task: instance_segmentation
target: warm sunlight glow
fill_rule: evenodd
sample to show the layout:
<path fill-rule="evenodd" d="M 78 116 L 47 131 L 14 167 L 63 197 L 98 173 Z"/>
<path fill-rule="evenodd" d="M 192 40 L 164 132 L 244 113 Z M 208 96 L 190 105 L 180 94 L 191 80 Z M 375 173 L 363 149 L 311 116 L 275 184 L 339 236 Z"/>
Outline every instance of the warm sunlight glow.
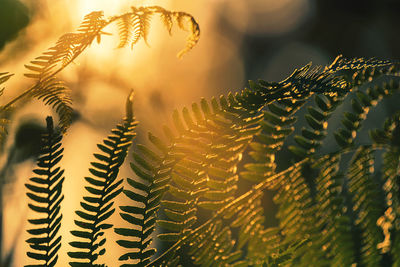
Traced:
<path fill-rule="evenodd" d="M 61 229 L 65 243 L 71 240 L 70 230 L 76 215 L 72 212 L 78 207 L 83 187 L 83 177 L 88 175 L 88 168 L 97 144 L 120 119 L 124 111 L 122 103 L 130 90 L 135 88 L 135 113 L 143 129 L 150 129 L 157 135 L 161 130 L 160 125 L 170 120 L 169 116 L 174 107 L 180 108 L 202 97 L 207 97 L 223 92 L 240 88 L 244 85 L 245 69 L 240 46 L 244 32 L 259 33 L 276 33 L 290 31 L 307 16 L 308 0 L 263 1 L 259 0 L 245 1 L 180 1 L 176 0 L 162 1 L 58 0 L 24 0 L 36 12 L 24 35 L 14 43 L 10 43 L 6 48 L 4 55 L 21 45 L 29 44 L 29 49 L 16 54 L 15 59 L 5 58 L 3 68 L 26 74 L 23 65 L 28 63 L 54 44 L 61 35 L 68 32 L 76 32 L 85 15 L 95 11 L 103 10 L 105 18 L 130 11 L 130 6 L 146 6 L 159 5 L 168 10 L 183 11 L 193 15 L 200 22 L 202 37 L 196 48 L 180 60 L 175 56 L 184 47 L 188 33 L 173 25 L 171 37 L 159 17 L 154 16 L 151 21 L 147 45 L 142 39 L 130 49 L 129 44 L 127 48 L 117 49 L 119 41 L 117 25 L 113 24 L 103 30 L 113 35 L 103 36 L 100 45 L 96 41 L 59 75 L 72 90 L 74 108 L 78 113 L 78 121 L 72 125 L 64 141 L 65 153 L 63 160 L 66 171 L 65 192 L 74 192 L 65 196 L 64 218 L 68 222 L 63 224 Z M 8 241 L 6 250 L 11 249 L 10 244 L 17 238 L 24 241 L 27 236 L 25 231 L 19 233 L 15 227 L 20 227 L 11 215 L 13 207 L 25 206 L 24 179 L 20 178 L 15 186 L 16 190 L 12 205 L 7 207 L 5 227 L 12 229 L 5 237 Z M 21 266 L 30 262 L 25 256 L 28 247 L 25 242 L 16 248 L 15 266 Z M 225 17 L 239 31 L 227 34 L 219 29 L 220 17 L 222 11 Z M 59 266 L 67 266 L 68 258 L 65 253 L 71 249 L 68 245 L 63 245 L 60 251 Z M 17 89 L 24 88 L 19 78 L 9 84 Z M 33 167 L 31 165 L 23 167 L 17 175 L 29 177 L 30 173 L 21 171 Z M 131 170 L 126 166 L 120 173 L 126 177 L 132 176 Z M 109 254 L 119 254 L 118 247 L 108 246 Z M 6 94 L 16 94 L 16 91 L 8 90 Z M 109 262 L 104 261 L 114 267 L 116 262 Z"/>
<path fill-rule="evenodd" d="M 400 113 L 398 106 L 400 84 L 399 39 L 395 4 L 363 2 L 362 6 L 349 1 L 280 0 L 0 0 L 0 267 L 25 266 L 254 266 L 400 266 L 400 186 L 398 182 L 400 158 Z"/>

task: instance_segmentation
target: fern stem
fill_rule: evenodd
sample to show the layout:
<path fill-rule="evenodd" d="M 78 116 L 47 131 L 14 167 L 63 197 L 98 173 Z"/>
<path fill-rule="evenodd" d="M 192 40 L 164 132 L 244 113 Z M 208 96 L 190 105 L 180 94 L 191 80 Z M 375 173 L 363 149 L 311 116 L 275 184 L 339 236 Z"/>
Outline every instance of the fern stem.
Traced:
<path fill-rule="evenodd" d="M 23 92 L 23 93 L 17 96 L 6 104 L 1 108 L 1 112 L 4 112 L 9 108 L 15 103 L 22 99 L 23 98 L 27 96 L 34 90 L 39 86 L 40 82 L 37 82 L 37 83 L 33 85 L 28 89 Z"/>

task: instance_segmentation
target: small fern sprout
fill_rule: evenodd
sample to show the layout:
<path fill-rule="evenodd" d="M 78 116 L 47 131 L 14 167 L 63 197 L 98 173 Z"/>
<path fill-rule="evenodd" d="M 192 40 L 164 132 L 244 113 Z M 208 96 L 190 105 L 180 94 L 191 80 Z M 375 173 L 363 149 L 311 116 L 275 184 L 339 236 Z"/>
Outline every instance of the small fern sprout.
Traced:
<path fill-rule="evenodd" d="M 64 198 L 62 191 L 62 187 L 64 179 L 63 175 L 64 171 L 58 166 L 62 156 L 63 148 L 61 148 L 61 135 L 55 131 L 52 118 L 47 116 L 47 131 L 44 135 L 42 141 L 43 142 L 40 155 L 37 162 L 37 168 L 33 171 L 37 176 L 30 178 L 26 186 L 28 190 L 27 195 L 31 201 L 28 205 L 40 218 L 29 219 L 28 221 L 34 228 L 27 230 L 31 237 L 25 241 L 29 244 L 31 251 L 26 253 L 30 258 L 36 260 L 36 263 L 28 266 L 55 266 L 58 259 L 58 251 L 61 246 L 61 236 L 57 234 L 61 226 L 62 216 L 60 212 L 61 203 Z"/>

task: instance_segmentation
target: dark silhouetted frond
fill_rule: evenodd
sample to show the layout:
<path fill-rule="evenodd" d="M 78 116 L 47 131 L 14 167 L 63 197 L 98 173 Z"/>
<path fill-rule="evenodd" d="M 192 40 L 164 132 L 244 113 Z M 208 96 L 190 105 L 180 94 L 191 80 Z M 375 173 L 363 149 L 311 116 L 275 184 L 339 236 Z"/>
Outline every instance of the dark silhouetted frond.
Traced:
<path fill-rule="evenodd" d="M 90 184 L 85 187 L 87 194 L 80 203 L 82 209 L 75 212 L 80 218 L 74 221 L 79 230 L 70 231 L 76 239 L 69 244 L 76 250 L 67 253 L 74 261 L 70 262 L 70 266 L 92 266 L 97 260 L 99 256 L 105 253 L 104 245 L 106 241 L 103 231 L 114 226 L 106 220 L 114 213 L 115 208 L 113 208 L 114 200 L 123 190 L 122 184 L 123 180 L 117 178 L 120 167 L 124 161 L 133 138 L 135 136 L 134 129 L 138 123 L 134 119 L 132 109 L 133 92 L 127 99 L 127 115 L 122 124 L 118 124 L 116 128 L 112 130 L 112 134 L 105 139 L 102 144 L 97 144 L 101 152 L 93 154 L 98 161 L 91 163 L 92 167 L 89 170 L 93 176 L 84 178 Z"/>
<path fill-rule="evenodd" d="M 37 167 L 33 172 L 39 176 L 30 178 L 29 182 L 25 185 L 28 190 L 27 195 L 30 200 L 28 207 L 40 216 L 27 220 L 34 227 L 28 230 L 30 238 L 26 240 L 30 247 L 30 251 L 26 253 L 30 258 L 36 260 L 36 263 L 28 266 L 56 266 L 58 258 L 58 251 L 61 246 L 61 236 L 57 234 L 61 225 L 62 216 L 60 212 L 60 205 L 64 197 L 62 193 L 62 186 L 64 179 L 63 175 L 64 171 L 58 167 L 60 160 L 62 159 L 61 136 L 54 131 L 52 117 L 47 117 L 47 132 L 43 136 L 41 152 L 37 162 Z"/>

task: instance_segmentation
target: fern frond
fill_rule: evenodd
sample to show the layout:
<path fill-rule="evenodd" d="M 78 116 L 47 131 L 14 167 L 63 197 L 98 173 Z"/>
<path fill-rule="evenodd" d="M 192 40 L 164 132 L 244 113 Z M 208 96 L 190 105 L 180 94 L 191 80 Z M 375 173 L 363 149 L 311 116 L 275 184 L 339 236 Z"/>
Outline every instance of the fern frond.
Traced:
<path fill-rule="evenodd" d="M 260 91 L 267 99 L 267 101 L 272 102 L 276 100 L 287 99 L 301 99 L 306 98 L 315 93 L 321 93 L 333 96 L 347 92 L 348 93 L 347 82 L 339 76 L 339 77 L 333 72 L 325 71 L 320 67 L 312 68 L 311 63 L 299 69 L 296 69 L 289 77 L 282 81 L 277 83 L 275 82 L 268 82 L 260 80 L 258 86 L 261 90 Z"/>
<path fill-rule="evenodd" d="M 138 178 L 129 182 L 134 187 L 128 197 L 139 202 L 139 207 L 122 212 L 135 229 L 132 239 L 120 243 L 132 249 L 132 254 L 125 254 L 124 258 L 152 266 L 171 262 L 178 263 L 175 252 L 189 243 L 192 248 L 189 252 L 195 264 L 207 265 L 211 262 L 221 265 L 232 264 L 266 264 L 284 262 L 302 266 L 309 262 L 316 264 L 328 264 L 333 261 L 337 266 L 361 262 L 361 250 L 357 251 L 358 243 L 352 241 L 355 236 L 368 245 L 363 235 L 358 235 L 353 231 L 363 230 L 364 225 L 352 222 L 352 216 L 358 216 L 360 210 L 353 210 L 346 199 L 352 199 L 356 191 L 346 191 L 344 176 L 338 172 L 341 152 L 319 159 L 307 156 L 314 153 L 326 135 L 324 131 L 331 113 L 342 102 L 342 98 L 353 89 L 353 84 L 344 78 L 342 70 L 362 71 L 366 68 L 391 68 L 393 63 L 356 60 L 330 68 L 312 68 L 308 65 L 296 71 L 288 78 L 278 83 L 259 82 L 250 84 L 250 88 L 234 95 L 193 104 L 191 110 L 187 108 L 173 113 L 173 128 L 164 127 L 165 138 L 158 138 L 150 134 L 149 139 L 154 148 L 140 147 L 141 153 L 134 153 L 134 160 L 131 165 Z M 310 127 L 302 132 L 303 138 L 297 137 L 300 161 L 285 171 L 275 174 L 275 155 L 282 147 L 296 120 L 294 114 L 310 96 L 318 93 L 324 94 L 315 97 L 317 108 L 309 108 L 308 122 Z M 141 239 L 147 228 L 142 226 L 148 208 L 152 216 L 156 212 L 165 215 L 157 224 L 164 230 L 158 237 L 162 240 L 174 243 L 155 261 L 149 261 L 150 254 L 155 253 L 149 246 L 152 238 Z M 264 217 L 260 201 L 262 190 L 266 188 L 279 191 L 274 199 L 280 206 L 278 214 L 280 221 L 279 228 L 274 231 L 263 227 Z M 238 178 L 237 169 L 248 146 L 252 147 L 249 154 L 255 162 L 244 165 L 247 171 L 239 173 L 246 179 L 258 182 L 248 193 L 235 197 Z M 198 221 L 199 211 L 212 217 L 204 223 Z M 217 239 L 224 240 L 224 246 L 217 249 L 210 241 Z M 274 258 L 261 251 L 279 255 Z M 149 229 L 153 230 L 153 221 L 150 219 Z M 335 233 L 342 233 L 342 238 L 336 238 Z M 149 209 L 151 197 L 155 200 Z M 147 255 L 142 252 L 147 250 L 152 251 Z M 285 249 L 292 252 L 285 255 Z M 347 207 L 351 212 L 343 212 Z"/>
<path fill-rule="evenodd" d="M 246 211 L 259 197 L 263 190 L 270 186 L 273 183 L 278 183 L 275 181 L 281 181 L 286 175 L 306 162 L 304 159 L 303 161 L 299 162 L 286 170 L 272 176 L 256 185 L 252 189 L 228 203 L 212 215 L 210 219 L 190 231 L 180 239 L 179 239 L 160 256 L 149 264 L 149 266 L 159 266 L 167 261 L 173 256 L 177 249 L 179 249 L 185 244 L 191 244 L 191 246 L 196 246 L 196 244 L 205 238 L 209 238 L 210 231 L 207 230 L 213 225 L 223 218 L 232 219 L 232 216 L 237 215 L 240 210 Z M 247 261 L 240 261 L 236 263 L 240 266 L 242 264 L 247 265 Z M 293 252 L 289 248 L 288 253 Z M 233 255 L 240 252 L 235 251 Z M 246 226 L 244 223 L 240 225 Z M 281 261 L 285 261 L 282 257 Z M 196 243 L 193 242 L 197 239 Z M 269 259 L 265 259 L 266 262 Z"/>
<path fill-rule="evenodd" d="M 297 144 L 296 146 L 289 146 L 288 149 L 299 158 L 302 158 L 313 155 L 322 144 L 323 140 L 327 135 L 328 121 L 331 115 L 342 102 L 344 98 L 347 94 L 339 96 L 339 95 L 334 96 L 326 95 L 316 95 L 314 99 L 317 107 L 309 106 L 307 110 L 309 112 L 305 116 L 305 118 L 309 127 L 302 129 L 302 135 L 297 135 L 293 138 Z"/>
<path fill-rule="evenodd" d="M 400 192 L 399 179 L 398 172 L 399 174 L 400 155 L 397 147 L 388 151 L 383 156 L 383 175 L 385 182 L 383 186 L 386 194 L 386 202 L 387 208 L 384 215 L 378 219 L 377 223 L 383 230 L 385 237 L 383 241 L 377 247 L 382 250 L 383 253 L 389 253 L 393 260 L 393 266 L 400 266 L 400 257 L 398 253 L 400 246 L 400 240 L 399 236 L 400 230 L 400 198 L 398 192 Z"/>
<path fill-rule="evenodd" d="M 382 230 L 377 224 L 378 219 L 384 214 L 384 208 L 385 208 L 382 191 L 378 184 L 374 181 L 372 176 L 374 171 L 374 160 L 372 150 L 365 147 L 360 147 L 355 154 L 350 165 L 348 174 L 349 184 L 349 192 L 353 194 L 352 203 L 353 201 L 353 209 L 357 214 L 356 224 L 359 225 L 362 232 L 362 248 L 361 250 L 363 263 L 368 266 L 377 266 L 381 261 L 381 255 L 378 249 L 378 245 L 383 239 L 383 235 Z"/>
<path fill-rule="evenodd" d="M 352 146 L 357 134 L 357 130 L 361 127 L 362 123 L 367 117 L 368 114 L 372 107 L 376 106 L 380 100 L 384 97 L 390 96 L 394 91 L 400 89 L 400 81 L 399 77 L 392 77 L 389 81 L 383 79 L 367 88 L 366 92 L 360 91 L 362 90 L 356 92 L 356 96 L 351 100 L 352 112 L 344 112 L 344 117 L 342 123 L 344 127 L 340 128 L 334 133 L 336 141 L 342 148 L 346 148 Z"/>
<path fill-rule="evenodd" d="M 165 127 L 166 143 L 152 135 L 148 135 L 156 150 L 140 147 L 142 151 L 141 155 L 134 153 L 134 162 L 130 165 L 141 181 L 152 181 L 149 186 L 157 186 L 160 193 L 157 197 L 158 201 L 163 197 L 163 190 L 168 187 L 168 195 L 161 202 L 162 212 L 166 215 L 166 219 L 158 220 L 158 224 L 167 231 L 159 235 L 160 239 L 168 241 L 176 241 L 185 235 L 197 221 L 197 211 L 199 207 L 212 211 L 217 210 L 231 201 L 236 190 L 237 175 L 235 167 L 240 160 L 241 154 L 255 133 L 259 131 L 257 124 L 262 117 L 256 106 L 245 107 L 236 100 L 234 95 L 230 95 L 227 99 L 223 97 L 218 101 L 214 98 L 210 103 L 202 99 L 200 105 L 193 103 L 191 112 L 185 107 L 180 115 L 176 110 L 173 115 L 175 130 Z M 229 254 L 229 248 L 225 252 Z"/>
<path fill-rule="evenodd" d="M 182 112 L 182 118 L 177 111 L 173 113 L 174 125 L 179 135 L 174 136 L 172 130 L 167 130 L 172 141 L 171 152 L 179 156 L 178 160 L 171 170 L 171 180 L 168 193 L 175 199 L 182 199 L 179 201 L 187 202 L 185 211 L 178 209 L 173 205 L 165 204 L 165 211 L 169 221 L 159 220 L 159 225 L 173 231 L 183 233 L 197 220 L 194 216 L 198 207 L 208 210 L 217 210 L 232 200 L 237 187 L 236 183 L 238 179 L 236 172 L 236 166 L 241 158 L 241 154 L 255 133 L 259 131 L 259 127 L 256 125 L 261 118 L 261 114 L 256 111 L 249 114 L 245 108 L 238 107 L 235 98 L 231 97 L 229 104 L 225 98 L 220 99 L 219 104 L 214 98 L 210 104 L 203 99 L 199 107 L 196 103 L 192 105 L 192 114 L 186 107 Z M 175 216 L 176 213 L 184 215 L 182 218 Z"/>
<path fill-rule="evenodd" d="M 66 87 L 64 83 L 55 79 L 54 77 L 50 79 L 42 82 L 42 88 L 39 90 L 32 91 L 32 95 L 42 101 L 47 105 L 49 105 L 58 113 L 60 121 L 59 126 L 64 133 L 68 127 L 71 123 L 73 110 L 71 106 L 72 105 L 72 101 L 70 97 L 70 89 Z"/>
<path fill-rule="evenodd" d="M 199 26 L 195 20 L 192 16 L 186 13 L 182 12 L 179 12 L 174 16 L 177 21 L 180 28 L 190 32 L 191 33 L 187 38 L 187 40 L 186 47 L 183 49 L 178 53 L 178 57 L 181 58 L 195 46 L 199 40 L 200 36 L 200 30 Z M 188 29 L 184 26 L 183 21 L 183 20 L 187 20 L 188 25 Z M 168 28 L 168 23 L 167 26 Z"/>
<path fill-rule="evenodd" d="M 120 16 L 119 20 L 117 20 L 117 23 L 119 31 L 120 42 L 118 46 L 118 48 L 122 48 L 124 47 L 131 42 L 132 36 L 133 20 L 132 15 L 131 13 L 127 13 Z"/>
<path fill-rule="evenodd" d="M 159 178 L 155 180 L 149 179 L 149 176 L 140 176 L 147 179 L 135 180 L 128 178 L 127 181 L 131 188 L 123 191 L 124 193 L 134 204 L 130 206 L 120 206 L 121 213 L 120 214 L 123 219 L 131 225 L 130 228 L 114 228 L 115 232 L 125 238 L 129 236 L 129 240 L 124 239 L 116 241 L 120 246 L 130 250 L 130 251 L 122 255 L 119 259 L 121 261 L 133 260 L 135 266 L 145 266 L 149 261 L 151 256 L 155 253 L 155 249 L 150 247 L 152 240 L 151 236 L 155 229 L 156 217 L 156 212 L 160 204 L 161 197 L 167 188 L 164 186 L 163 179 Z M 149 172 L 151 164 L 160 164 L 159 158 L 150 153 L 146 148 L 138 145 L 138 149 L 143 151 L 147 155 L 146 159 L 135 153 L 133 155 L 137 162 Z M 136 164 L 131 162 L 132 170 L 138 170 L 139 167 L 134 165 Z M 130 263 L 121 265 L 122 266 L 132 266 Z"/>
<path fill-rule="evenodd" d="M 102 31 L 106 26 L 114 22 L 118 25 L 120 36 L 120 42 L 119 47 L 125 47 L 130 41 L 132 46 L 142 38 L 147 42 L 147 37 L 150 25 L 149 22 L 153 14 L 159 14 L 167 28 L 170 32 L 173 17 L 177 22 L 179 27 L 190 32 L 186 46 L 178 55 L 179 57 L 189 51 L 197 44 L 200 34 L 199 26 L 193 17 L 189 14 L 182 12 L 178 12 L 168 11 L 158 6 L 152 6 L 148 7 L 132 7 L 132 11 L 118 16 L 114 16 L 107 20 L 103 17 L 103 12 L 99 11 L 93 12 L 85 16 L 83 21 L 76 33 L 68 33 L 60 37 L 56 44 L 34 60 L 30 64 L 24 66 L 32 72 L 24 74 L 27 77 L 37 79 L 40 81 L 48 79 L 53 77 L 79 56 L 95 39 L 99 42 L 101 41 L 101 36 L 108 34 Z"/>
<path fill-rule="evenodd" d="M 127 13 L 120 16 L 111 17 L 110 21 L 117 21 L 120 37 L 120 42 L 118 47 L 125 47 L 130 43 L 132 48 L 142 37 L 146 44 L 150 26 L 150 21 L 153 15 L 159 15 L 163 23 L 171 35 L 172 28 L 174 20 L 181 29 L 189 32 L 190 34 L 187 39 L 186 46 L 178 53 L 178 57 L 180 58 L 194 47 L 198 42 L 200 35 L 200 29 L 198 24 L 194 18 L 190 14 L 183 12 L 168 11 L 161 7 L 157 6 L 151 6 L 147 7 L 132 7 L 132 12 Z"/>
<path fill-rule="evenodd" d="M 262 132 L 258 133 L 250 144 L 251 149 L 248 153 L 254 161 L 254 163 L 248 163 L 244 165 L 245 171 L 241 172 L 241 177 L 253 182 L 259 182 L 263 180 L 267 177 L 273 175 L 276 167 L 275 158 L 276 153 L 280 151 L 287 137 L 293 132 L 294 128 L 293 126 L 297 119 L 292 115 L 306 102 L 303 100 L 297 100 L 293 101 L 287 100 L 281 100 L 267 105 L 261 125 Z"/>
<path fill-rule="evenodd" d="M 149 10 L 149 9 L 144 7 L 136 8 L 132 7 L 132 12 L 136 18 L 136 20 L 134 24 L 135 25 L 134 38 L 131 45 L 132 46 L 137 43 L 137 42 L 141 37 L 147 44 L 147 38 L 149 31 L 151 16 L 153 15 L 153 11 Z"/>
<path fill-rule="evenodd" d="M 88 47 L 92 44 L 95 38 L 99 44 L 103 35 L 110 35 L 103 31 L 104 27 L 114 22 L 118 24 L 120 39 L 119 47 L 124 47 L 130 42 L 132 46 L 142 38 L 147 42 L 147 36 L 149 31 L 151 15 L 156 14 L 160 15 L 169 32 L 171 29 L 173 18 L 177 21 L 182 29 L 186 29 L 185 24 L 189 25 L 188 30 L 190 33 L 186 46 L 178 55 L 180 57 L 191 49 L 197 44 L 200 34 L 199 26 L 193 17 L 189 14 L 182 12 L 175 12 L 169 11 L 157 6 L 133 8 L 132 6 L 132 11 L 118 16 L 114 16 L 109 19 L 105 19 L 102 11 L 93 12 L 85 16 L 77 32 L 65 34 L 59 38 L 55 45 L 49 48 L 48 50 L 25 66 L 29 72 L 24 74 L 26 77 L 35 79 L 36 83 L 20 95 L 13 99 L 7 104 L 1 107 L 2 112 L 10 108 L 10 106 L 24 97 L 33 95 L 40 96 L 53 94 L 55 91 L 46 92 L 48 82 L 54 79 L 56 75 L 69 65 L 73 61 Z M 59 115 L 67 114 L 68 106 L 66 102 L 61 101 L 57 107 L 60 111 Z M 61 126 L 64 130 L 69 123 L 69 117 L 61 117 Z M 7 73 L 0 73 L 0 82 L 8 79 Z M 182 22 L 187 20 L 186 24 Z"/>
<path fill-rule="evenodd" d="M 63 147 L 61 149 L 61 135 L 54 131 L 52 118 L 47 116 L 47 133 L 43 135 L 41 154 L 38 159 L 37 163 L 38 167 L 32 172 L 39 176 L 31 178 L 29 183 L 25 184 L 28 190 L 27 195 L 31 201 L 28 205 L 34 212 L 40 214 L 39 218 L 29 219 L 29 222 L 34 228 L 27 230 L 31 237 L 26 240 L 32 250 L 26 253 L 32 259 L 36 260 L 35 264 L 28 266 L 55 266 L 58 259 L 58 251 L 61 246 L 61 236 L 57 234 L 61 225 L 62 216 L 60 212 L 60 205 L 64 197 L 62 193 L 62 186 L 64 179 L 63 175 L 64 171 L 57 166 L 62 158 Z"/>
<path fill-rule="evenodd" d="M 203 101 L 201 106 L 192 105 L 192 113 L 186 108 L 181 114 L 174 112 L 173 119 L 176 130 L 165 128 L 167 142 L 152 137 L 152 142 L 157 148 L 157 152 L 165 166 L 154 166 L 146 169 L 146 164 L 140 167 L 138 162 L 135 172 L 140 177 L 156 177 L 160 168 L 169 186 L 169 190 L 162 201 L 161 212 L 165 213 L 167 219 L 159 220 L 159 225 L 168 230 L 159 237 L 169 241 L 175 241 L 172 249 L 177 249 L 188 242 L 195 246 L 212 237 L 202 230 L 211 229 L 203 224 L 196 228 L 197 208 L 214 211 L 212 214 L 216 214 L 234 200 L 235 190 L 230 191 L 237 182 L 236 168 L 241 159 L 236 156 L 242 154 L 249 143 L 252 149 L 249 154 L 256 162 L 245 165 L 246 171 L 241 173 L 244 178 L 261 183 L 266 187 L 280 190 L 276 200 L 280 204 L 284 205 L 278 214 L 281 219 L 280 234 L 284 237 L 281 248 L 299 241 L 303 242 L 294 255 L 295 263 L 304 262 L 310 259 L 314 262 L 328 262 L 342 240 L 320 241 L 321 237 L 319 230 L 323 230 L 327 222 L 320 209 L 318 217 L 312 216 L 318 209 L 316 198 L 333 188 L 322 187 L 323 172 L 326 175 L 326 169 L 322 170 L 316 184 L 310 180 L 316 178 L 306 172 L 310 165 L 299 165 L 285 176 L 288 181 L 278 179 L 275 175 L 275 154 L 282 146 L 286 138 L 292 131 L 292 126 L 296 120 L 293 115 L 305 102 L 307 98 L 316 93 L 324 93 L 326 96 L 316 96 L 317 109 L 310 109 L 309 125 L 313 128 L 303 133 L 309 140 L 315 141 L 315 145 L 307 148 L 306 153 L 300 154 L 300 158 L 309 153 L 314 153 L 318 145 L 316 141 L 323 139 L 326 135 L 323 131 L 330 114 L 350 90 L 349 83 L 334 71 L 307 66 L 294 72 L 290 77 L 279 83 L 251 83 L 251 89 L 218 101 L 212 100 L 210 105 Z M 247 216 L 242 216 L 242 223 L 230 225 L 227 233 L 234 229 L 250 235 L 241 234 L 237 241 L 231 240 L 233 247 L 215 254 L 211 253 L 212 249 L 201 246 L 192 253 L 194 260 L 206 264 L 200 257 L 206 251 L 220 259 L 225 258 L 233 252 L 247 262 L 266 262 L 271 259 L 261 257 L 256 253 L 255 244 L 262 244 L 261 239 L 248 238 L 248 236 L 262 236 L 267 230 L 262 227 L 263 217 L 258 205 L 248 206 L 241 202 L 240 206 Z M 329 210 L 330 214 L 337 214 L 343 206 L 335 207 L 334 203 L 340 200 L 341 185 L 336 181 L 336 193 L 331 193 L 334 199 Z M 328 223 L 337 230 L 352 236 L 345 229 L 351 225 L 344 221 L 332 221 Z M 313 243 L 322 245 L 314 253 L 305 253 L 308 246 Z M 335 261 L 345 263 L 352 262 L 352 258 L 338 256 Z M 325 178 L 333 181 L 342 177 L 334 172 Z M 324 168 L 335 170 L 339 161 L 333 161 Z M 240 252 L 245 244 L 252 252 L 245 256 Z M 162 257 L 154 262 L 158 264 L 172 251 L 168 250 Z M 299 236 L 307 237 L 307 240 L 298 240 Z M 255 220 L 254 228 L 248 227 Z M 255 218 L 248 214 L 259 214 Z M 203 181 L 205 177 L 209 179 L 207 183 Z M 323 245 L 327 251 L 321 251 Z M 320 228 L 312 228 L 318 224 Z M 224 237 L 228 241 L 228 235 Z"/>
<path fill-rule="evenodd" d="M 75 211 L 79 218 L 75 223 L 79 230 L 71 231 L 72 235 L 78 240 L 69 243 L 76 250 L 67 254 L 76 261 L 70 263 L 71 266 L 92 266 L 99 256 L 105 253 L 104 245 L 106 240 L 103 236 L 105 230 L 111 228 L 112 224 L 108 223 L 107 220 L 115 211 L 113 207 L 114 200 L 122 191 L 122 179 L 117 179 L 119 169 L 123 162 L 131 145 L 133 137 L 135 136 L 134 129 L 137 123 L 134 119 L 132 111 L 132 92 L 127 101 L 127 115 L 122 124 L 118 124 L 116 128 L 112 130 L 112 134 L 105 139 L 102 144 L 97 144 L 102 154 L 94 154 L 95 158 L 99 161 L 90 163 L 93 167 L 89 169 L 93 177 L 84 177 L 89 184 L 85 188 L 88 194 L 81 203 L 81 210 Z"/>
<path fill-rule="evenodd" d="M 25 65 L 26 68 L 33 72 L 25 74 L 26 77 L 38 79 L 40 81 L 49 79 L 59 72 L 75 59 L 79 55 L 92 43 L 95 38 L 102 34 L 101 31 L 108 23 L 103 16 L 103 12 L 92 12 L 84 17 L 84 19 L 79 28 L 77 33 L 68 33 L 61 36 L 54 46 L 49 48 L 48 51 L 44 52 L 42 56 L 37 57 L 30 65 Z"/>
<path fill-rule="evenodd" d="M 388 253 L 392 258 L 393 266 L 400 266 L 400 257 L 397 252 L 400 247 L 400 240 L 399 236 L 400 228 L 400 199 L 399 194 L 400 190 L 399 175 L 400 154 L 399 137 L 398 139 L 400 120 L 400 113 L 398 111 L 386 120 L 382 129 L 377 129 L 370 131 L 370 135 L 375 144 L 387 146 L 389 148 L 384 152 L 383 157 L 382 175 L 383 181 L 383 186 L 386 196 L 386 204 L 387 208 L 384 215 L 378 219 L 377 223 L 383 230 L 385 237 L 383 241 L 377 246 L 384 253 Z"/>
<path fill-rule="evenodd" d="M 325 70 L 329 70 L 330 71 L 335 72 L 343 70 L 360 70 L 370 68 L 374 68 L 385 67 L 393 65 L 393 62 L 392 62 L 388 60 L 380 60 L 373 58 L 369 59 L 359 58 L 348 59 L 343 57 L 343 55 L 338 55 L 335 59 L 332 63 L 332 64 L 326 67 L 325 66 Z"/>

